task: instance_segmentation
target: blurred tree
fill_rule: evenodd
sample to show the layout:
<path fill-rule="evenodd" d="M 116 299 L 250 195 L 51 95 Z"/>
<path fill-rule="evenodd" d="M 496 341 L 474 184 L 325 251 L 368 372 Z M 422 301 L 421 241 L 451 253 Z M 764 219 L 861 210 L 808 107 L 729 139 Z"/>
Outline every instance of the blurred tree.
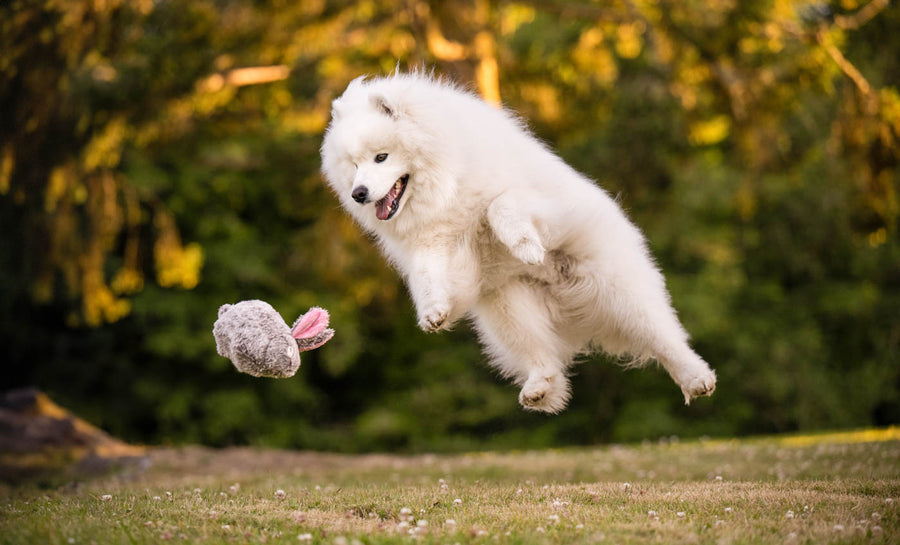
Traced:
<path fill-rule="evenodd" d="M 117 171 L 123 150 L 129 140 L 153 141 L 154 136 L 147 134 L 146 111 L 134 106 L 134 89 L 150 83 L 139 79 L 135 58 L 117 58 L 117 51 L 129 51 L 140 34 L 119 31 L 134 27 L 152 11 L 152 3 L 135 4 L 132 10 L 115 1 L 98 6 L 88 2 L 10 2 L 3 7 L 3 75 L 0 104 L 4 112 L 2 126 L 2 174 L 0 190 L 4 196 L 4 215 L 15 216 L 14 223 L 22 226 L 24 258 L 21 263 L 24 275 L 31 278 L 31 291 L 36 300 L 46 302 L 56 293 L 58 272 L 68 295 L 81 300 L 81 316 L 90 326 L 116 320 L 128 313 L 129 303 L 119 296 L 139 290 L 143 282 L 139 258 L 139 232 L 145 213 L 152 215 L 157 232 L 155 253 L 161 282 L 167 285 L 194 287 L 203 254 L 197 244 L 185 248 L 180 241 L 171 214 L 147 193 L 127 183 Z M 107 278 L 106 267 L 113 252 L 121 256 L 113 281 Z M 154 99 L 163 101 L 170 92 L 163 81 Z M 115 252 L 124 233 L 125 239 L 121 252 Z"/>
<path fill-rule="evenodd" d="M 10 385 L 36 384 L 98 424 L 131 440 L 269 444 L 332 449 L 469 449 L 484 446 L 540 446 L 687 434 L 733 434 L 900 422 L 900 264 L 897 139 L 900 135 L 899 10 L 885 0 L 837 3 L 616 0 L 608 3 L 387 0 L 302 2 L 14 0 L 0 6 L 0 342 L 9 348 Z M 578 367 L 573 405 L 557 418 L 526 414 L 516 407 L 514 389 L 492 379 L 468 329 L 432 337 L 417 331 L 401 282 L 323 188 L 317 152 L 333 98 L 358 74 L 390 72 L 397 68 L 432 68 L 523 114 L 536 134 L 617 196 L 648 235 L 697 350 L 718 368 L 721 394 L 686 409 L 663 372 L 623 372 L 600 356 Z M 326 348 L 304 355 L 302 371 L 290 381 L 262 381 L 239 375 L 215 353 L 210 331 L 218 304 L 246 298 L 266 298 L 289 319 L 315 303 L 331 309 L 337 336 Z"/>

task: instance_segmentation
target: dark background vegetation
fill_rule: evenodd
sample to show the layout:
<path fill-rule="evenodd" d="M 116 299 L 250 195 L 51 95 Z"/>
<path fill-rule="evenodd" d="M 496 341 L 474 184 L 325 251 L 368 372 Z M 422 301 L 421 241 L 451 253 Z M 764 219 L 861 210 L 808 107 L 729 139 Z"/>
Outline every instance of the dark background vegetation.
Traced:
<path fill-rule="evenodd" d="M 883 0 L 826 3 L 727 0 L 475 1 L 13 0 L 0 4 L 0 336 L 3 389 L 32 385 L 118 437 L 148 443 L 258 444 L 343 451 L 520 448 L 707 435 L 722 436 L 900 423 L 900 262 L 897 140 L 900 135 L 900 8 Z M 600 355 L 577 366 L 572 405 L 560 416 L 527 414 L 516 406 L 516 389 L 491 375 L 467 326 L 437 336 L 420 333 L 405 289 L 359 230 L 342 213 L 320 177 L 318 151 L 332 101 L 354 77 L 425 66 L 521 113 L 540 137 L 618 198 L 647 236 L 696 348 L 719 372 L 717 395 L 685 407 L 677 387 L 657 368 L 625 372 Z M 327 346 L 306 355 L 296 378 L 268 381 L 239 374 L 215 352 L 211 330 L 218 305 L 248 298 L 269 300 L 289 321 L 313 304 L 329 308 L 337 335 Z"/>

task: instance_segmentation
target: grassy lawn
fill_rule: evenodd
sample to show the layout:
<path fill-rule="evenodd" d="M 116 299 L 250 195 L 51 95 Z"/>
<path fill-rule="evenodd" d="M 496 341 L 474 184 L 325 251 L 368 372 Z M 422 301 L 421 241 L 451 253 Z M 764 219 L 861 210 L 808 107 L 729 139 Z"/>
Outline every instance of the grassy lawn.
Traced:
<path fill-rule="evenodd" d="M 405 456 L 385 455 L 358 456 L 248 449 L 213 450 L 200 448 L 155 449 L 149 467 L 128 469 L 114 475 L 45 489 L 34 486 L 0 487 L 0 544 L 205 542 L 210 543 L 612 543 L 900 543 L 900 428 L 835 434 L 722 441 L 677 442 L 548 451 Z"/>

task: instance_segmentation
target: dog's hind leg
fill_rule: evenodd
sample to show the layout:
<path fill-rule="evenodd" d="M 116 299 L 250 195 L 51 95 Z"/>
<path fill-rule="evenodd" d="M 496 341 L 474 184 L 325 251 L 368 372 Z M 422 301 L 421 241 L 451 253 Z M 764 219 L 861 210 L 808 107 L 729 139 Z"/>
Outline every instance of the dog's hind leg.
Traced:
<path fill-rule="evenodd" d="M 600 321 L 606 324 L 604 333 L 594 340 L 600 344 L 610 353 L 633 356 L 637 363 L 655 359 L 662 365 L 682 391 L 687 405 L 695 397 L 713 394 L 716 383 L 716 375 L 702 358 L 691 349 L 687 336 L 668 300 L 661 275 L 647 268 L 635 270 L 629 276 L 620 276 L 617 282 L 597 282 L 597 307 L 608 315 Z"/>
<path fill-rule="evenodd" d="M 681 389 L 685 399 L 685 404 L 689 405 L 691 400 L 696 397 L 712 395 L 716 385 L 716 374 L 702 358 L 694 352 L 686 342 L 682 342 L 671 345 L 665 345 L 655 351 L 654 356 L 666 370 Z"/>
<path fill-rule="evenodd" d="M 514 281 L 483 299 L 472 313 L 477 331 L 491 359 L 491 363 L 505 376 L 512 379 L 522 387 L 518 400 L 525 409 L 551 413 L 557 413 L 565 408 L 570 396 L 569 383 L 565 373 L 571 359 L 564 344 L 555 332 L 548 306 L 548 302 L 538 288 L 523 282 Z"/>
<path fill-rule="evenodd" d="M 687 334 L 679 322 L 676 314 L 662 293 L 655 297 L 647 297 L 646 307 L 633 314 L 641 317 L 630 324 L 633 334 L 646 340 L 647 350 L 643 353 L 656 359 L 665 369 L 680 388 L 687 404 L 695 397 L 712 395 L 717 381 L 715 373 L 703 359 L 689 346 Z"/>

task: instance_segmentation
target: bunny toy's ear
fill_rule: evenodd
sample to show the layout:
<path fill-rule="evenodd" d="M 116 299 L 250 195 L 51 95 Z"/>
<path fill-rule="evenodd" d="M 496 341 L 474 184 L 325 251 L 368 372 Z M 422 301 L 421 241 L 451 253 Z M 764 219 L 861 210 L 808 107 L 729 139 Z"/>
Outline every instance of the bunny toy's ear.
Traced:
<path fill-rule="evenodd" d="M 329 315 L 324 309 L 317 307 L 313 307 L 305 314 L 299 317 L 292 329 L 291 335 L 296 339 L 298 347 L 301 352 L 312 350 L 321 346 L 331 339 L 334 334 L 334 330 L 327 328 L 329 321 Z"/>
<path fill-rule="evenodd" d="M 327 311 L 318 307 L 313 307 L 305 314 L 299 317 L 294 325 L 291 334 L 296 339 L 308 339 L 316 336 L 322 333 L 327 327 L 329 323 L 329 316 Z"/>

